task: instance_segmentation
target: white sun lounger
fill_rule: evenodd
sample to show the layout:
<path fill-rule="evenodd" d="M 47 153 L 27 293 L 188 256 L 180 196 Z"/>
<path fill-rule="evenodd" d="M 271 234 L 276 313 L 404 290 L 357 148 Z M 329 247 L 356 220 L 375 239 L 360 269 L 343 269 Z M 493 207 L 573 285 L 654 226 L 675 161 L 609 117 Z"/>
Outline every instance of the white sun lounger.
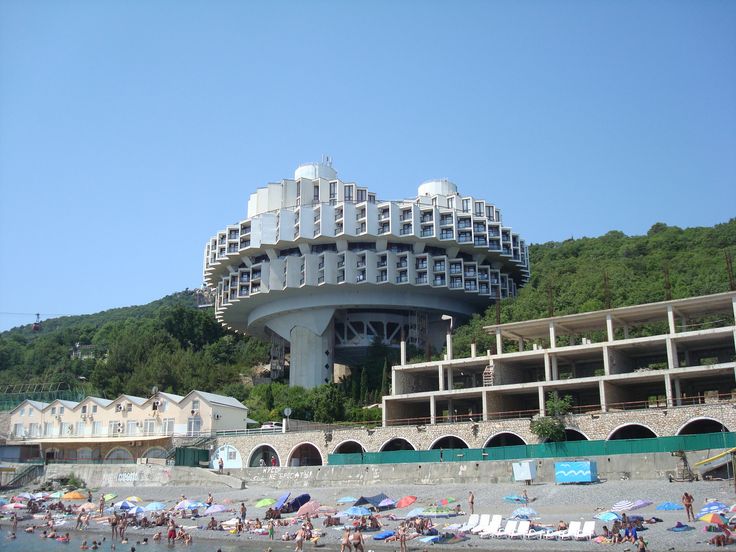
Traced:
<path fill-rule="evenodd" d="M 482 514 L 478 523 L 470 532 L 474 534 L 480 533 L 486 530 L 491 520 L 491 514 Z"/>
<path fill-rule="evenodd" d="M 493 534 L 497 532 L 500 527 L 502 519 L 502 516 L 497 514 L 493 516 L 486 530 L 478 534 L 482 538 L 491 538 Z"/>
<path fill-rule="evenodd" d="M 503 529 L 498 531 L 493 534 L 493 537 L 498 538 L 504 538 L 511 537 L 515 532 L 518 524 L 518 520 L 507 520 L 505 527 Z"/>
<path fill-rule="evenodd" d="M 595 521 L 585 521 L 582 529 L 575 537 L 576 540 L 590 540 L 594 536 L 595 532 Z"/>
<path fill-rule="evenodd" d="M 571 536 L 579 534 L 581 525 L 579 521 L 571 521 L 568 527 L 568 529 L 555 531 L 545 534 L 543 538 L 552 540 L 559 539 L 565 539 L 574 538 Z"/>
<path fill-rule="evenodd" d="M 480 514 L 472 514 L 466 523 L 460 526 L 457 530 L 460 532 L 466 532 L 470 531 L 476 527 L 479 523 L 480 519 Z"/>
<path fill-rule="evenodd" d="M 508 533 L 508 537 L 513 539 L 518 538 L 522 538 L 527 536 L 530 530 L 531 522 L 527 520 L 523 520 L 518 523 L 516 530 L 509 534 Z"/>

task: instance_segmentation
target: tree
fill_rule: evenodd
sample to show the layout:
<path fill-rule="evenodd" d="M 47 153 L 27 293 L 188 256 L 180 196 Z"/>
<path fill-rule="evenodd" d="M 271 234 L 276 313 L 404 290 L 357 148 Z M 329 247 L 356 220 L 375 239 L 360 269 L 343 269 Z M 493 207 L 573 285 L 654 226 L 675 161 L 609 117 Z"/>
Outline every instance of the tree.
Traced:
<path fill-rule="evenodd" d="M 564 418 L 570 411 L 572 407 L 572 398 L 569 394 L 562 398 L 551 392 L 545 404 L 546 416 L 535 418 L 530 423 L 530 430 L 534 434 L 541 440 L 556 442 L 565 440 L 565 423 Z"/>
<path fill-rule="evenodd" d="M 319 387 L 312 390 L 312 403 L 314 406 L 314 421 L 322 423 L 335 423 L 333 422 L 344 420 L 345 416 L 345 409 L 344 407 L 346 398 L 338 386 L 334 384 L 328 384 Z"/>
<path fill-rule="evenodd" d="M 388 360 L 384 358 L 384 363 L 382 375 L 381 388 L 381 396 L 388 395 L 389 391 L 388 376 Z"/>

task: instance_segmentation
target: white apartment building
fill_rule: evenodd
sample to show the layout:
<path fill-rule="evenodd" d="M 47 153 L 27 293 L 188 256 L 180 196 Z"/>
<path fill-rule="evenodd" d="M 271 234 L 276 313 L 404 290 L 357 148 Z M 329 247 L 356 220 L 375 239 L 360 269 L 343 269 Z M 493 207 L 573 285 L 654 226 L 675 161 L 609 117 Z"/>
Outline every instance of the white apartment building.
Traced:
<path fill-rule="evenodd" d="M 455 184 L 444 179 L 422 183 L 415 198 L 383 201 L 368 189 L 339 179 L 330 162 L 304 164 L 296 170 L 294 178 L 267 185 L 249 196 L 247 218 L 220 231 L 206 243 L 204 255 L 204 284 L 215 293 L 216 318 L 228 328 L 273 340 L 273 370 L 283 367 L 283 351 L 290 349 L 290 384 L 311 387 L 331 381 L 334 362 L 348 363 L 378 339 L 385 345 L 398 347 L 401 339 L 423 351 L 427 343 L 440 346 L 447 327 L 442 315 L 465 318 L 486 307 L 495 298 L 512 296 L 530 277 L 527 245 L 504 221 L 497 206 L 479 198 L 462 195 Z"/>

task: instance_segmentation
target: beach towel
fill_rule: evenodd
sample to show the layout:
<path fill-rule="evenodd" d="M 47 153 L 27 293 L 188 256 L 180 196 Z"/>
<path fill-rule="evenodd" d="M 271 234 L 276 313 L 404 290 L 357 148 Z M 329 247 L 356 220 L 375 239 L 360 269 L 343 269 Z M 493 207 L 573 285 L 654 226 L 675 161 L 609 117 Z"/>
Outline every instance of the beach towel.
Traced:
<path fill-rule="evenodd" d="M 371 537 L 375 540 L 385 540 L 385 539 L 395 535 L 395 531 L 385 530 L 387 531 L 382 531 L 376 534 Z"/>

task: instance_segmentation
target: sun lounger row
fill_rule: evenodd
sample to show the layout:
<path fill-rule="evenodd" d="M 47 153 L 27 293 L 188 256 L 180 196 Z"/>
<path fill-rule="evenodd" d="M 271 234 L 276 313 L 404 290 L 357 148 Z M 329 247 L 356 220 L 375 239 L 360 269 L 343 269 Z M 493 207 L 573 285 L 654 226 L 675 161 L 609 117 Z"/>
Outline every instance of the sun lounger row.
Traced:
<path fill-rule="evenodd" d="M 467 523 L 458 528 L 458 532 L 468 532 L 478 535 L 482 538 L 507 538 L 512 539 L 519 538 L 534 539 L 538 538 L 568 540 L 589 540 L 595 535 L 595 521 L 586 521 L 582 528 L 580 521 L 571 521 L 567 530 L 556 531 L 536 530 L 531 527 L 531 522 L 527 520 L 508 520 L 503 528 L 501 529 L 502 515 L 472 514 Z"/>

